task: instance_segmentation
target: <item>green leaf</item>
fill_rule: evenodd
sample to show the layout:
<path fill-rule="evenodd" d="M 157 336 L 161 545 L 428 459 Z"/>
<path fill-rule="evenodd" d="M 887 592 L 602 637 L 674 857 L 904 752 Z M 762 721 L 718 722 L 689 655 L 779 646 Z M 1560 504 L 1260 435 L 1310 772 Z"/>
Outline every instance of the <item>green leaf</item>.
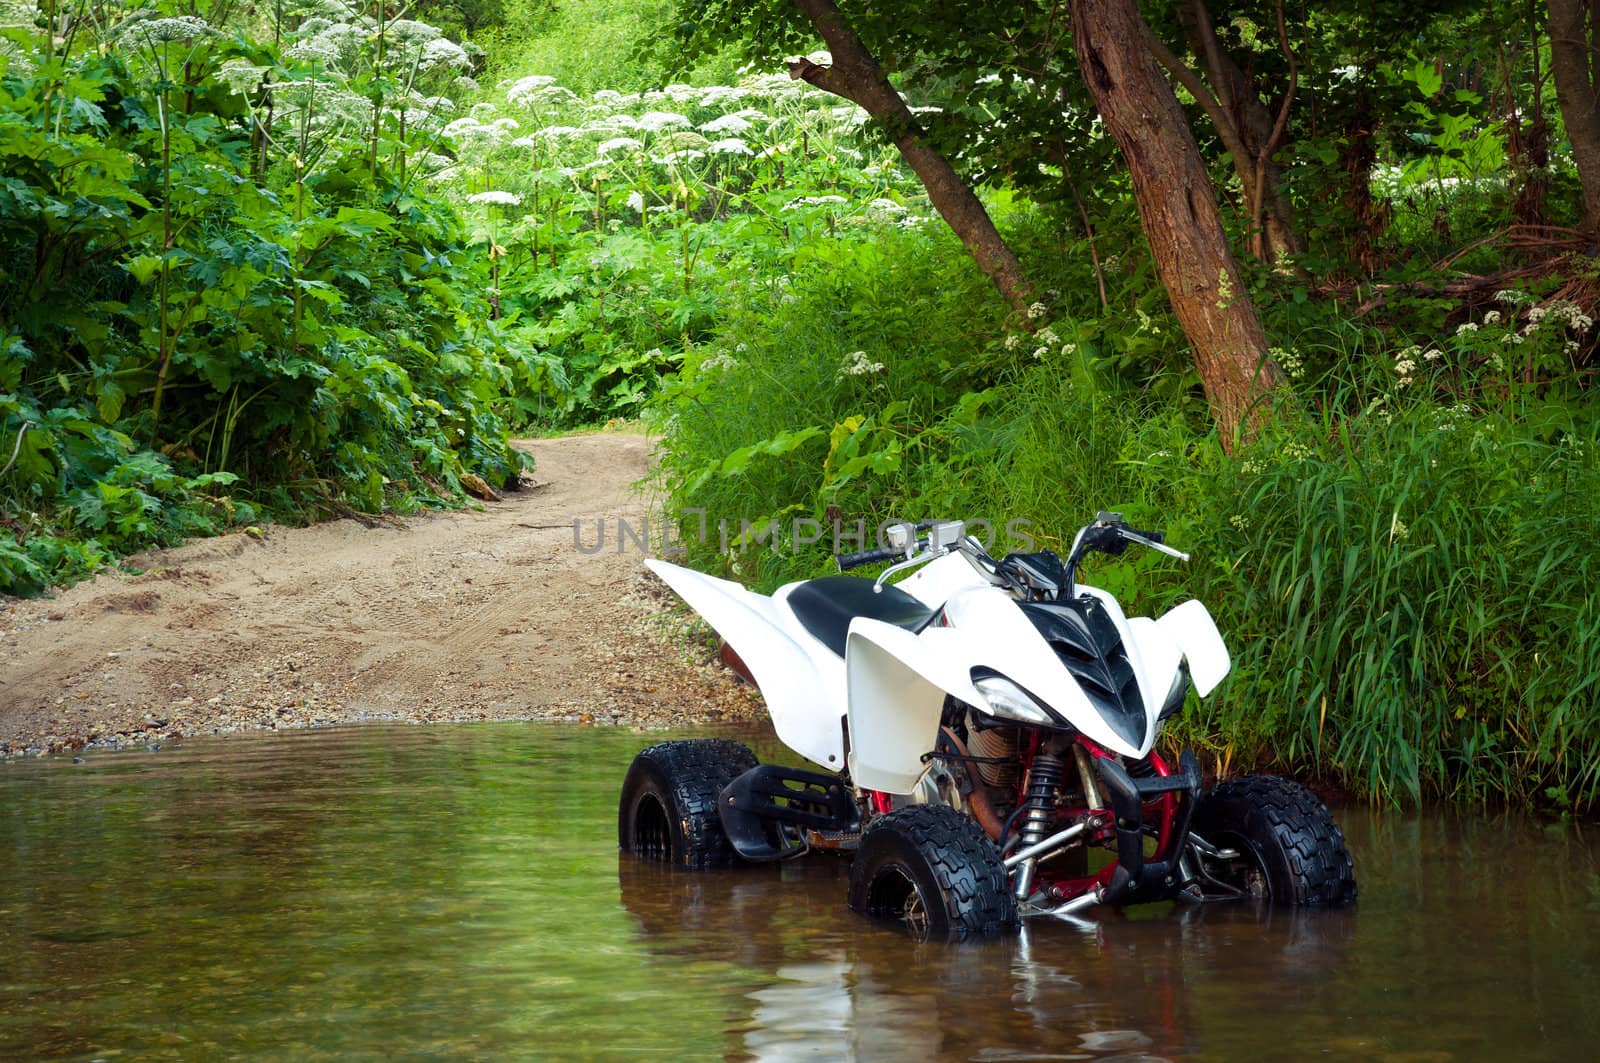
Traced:
<path fill-rule="evenodd" d="M 149 283 L 161 267 L 162 257 L 157 255 L 143 254 L 122 265 L 141 286 Z"/>

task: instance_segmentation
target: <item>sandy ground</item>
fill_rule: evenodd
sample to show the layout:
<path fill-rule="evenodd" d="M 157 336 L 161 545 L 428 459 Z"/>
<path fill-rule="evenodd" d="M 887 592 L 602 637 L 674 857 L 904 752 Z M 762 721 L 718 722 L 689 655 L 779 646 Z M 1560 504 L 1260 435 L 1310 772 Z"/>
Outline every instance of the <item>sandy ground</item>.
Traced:
<path fill-rule="evenodd" d="M 600 434 L 523 442 L 536 455 L 535 485 L 473 511 L 430 515 L 367 527 L 347 519 L 302 529 L 268 527 L 259 539 L 240 533 L 128 558 L 124 571 L 110 571 L 45 600 L 0 599 L 0 754 L 43 753 L 170 741 L 188 735 L 381 719 L 420 722 L 547 718 L 652 726 L 759 716 L 760 700 L 737 685 L 686 632 L 685 614 L 642 566 L 642 551 L 616 552 L 618 518 L 641 525 L 645 503 L 630 486 L 647 472 L 649 443 L 636 435 Z M 606 526 L 605 550 L 586 554 L 574 546 L 574 518 L 585 548 L 593 550 L 600 521 Z"/>

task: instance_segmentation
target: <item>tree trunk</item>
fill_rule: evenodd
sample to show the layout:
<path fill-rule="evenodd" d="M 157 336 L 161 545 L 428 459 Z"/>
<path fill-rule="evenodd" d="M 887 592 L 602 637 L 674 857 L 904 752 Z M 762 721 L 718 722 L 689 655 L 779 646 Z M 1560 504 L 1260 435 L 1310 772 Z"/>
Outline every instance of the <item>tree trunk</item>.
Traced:
<path fill-rule="evenodd" d="M 803 59 L 790 62 L 790 75 L 859 105 L 884 126 L 892 142 L 925 187 L 931 203 L 962 242 L 969 254 L 1026 322 L 1035 291 L 1016 256 L 998 232 L 979 199 L 940 153 L 931 148 L 909 107 L 883 74 L 880 66 L 842 16 L 832 0 L 795 0 L 796 6 L 806 15 L 829 48 L 833 61 L 827 68 Z"/>
<path fill-rule="evenodd" d="M 1255 86 L 1218 40 L 1203 0 L 1190 0 L 1179 5 L 1178 16 L 1189 38 L 1190 47 L 1204 72 L 1203 80 L 1148 30 L 1146 41 L 1157 60 L 1192 94 L 1206 113 L 1229 155 L 1243 191 L 1243 206 L 1250 225 L 1250 252 L 1261 261 L 1275 265 L 1284 257 L 1305 250 L 1297 230 L 1293 207 L 1283 192 L 1281 170 L 1273 157 L 1284 143 L 1287 114 L 1296 90 L 1292 79 L 1277 121 L 1261 101 Z M 1282 30 L 1280 6 L 1280 37 L 1285 55 L 1293 69 L 1294 59 Z"/>
<path fill-rule="evenodd" d="M 1582 193 L 1583 227 L 1592 234 L 1600 225 L 1600 71 L 1594 36 L 1597 27 L 1593 11 L 1581 0 L 1549 0 L 1549 25 L 1552 66 L 1556 84 L 1558 101 L 1579 174 Z"/>
<path fill-rule="evenodd" d="M 1151 38 L 1133 0 L 1070 0 L 1076 57 L 1095 104 L 1128 164 L 1141 222 L 1161 279 L 1192 347 L 1198 370 L 1225 446 L 1253 434 L 1269 412 L 1269 402 L 1283 379 L 1269 357 L 1265 335 L 1254 305 L 1244 291 L 1199 150 L 1174 94 L 1145 43 Z"/>
<path fill-rule="evenodd" d="M 1339 149 L 1340 166 L 1346 178 L 1341 200 L 1351 219 L 1348 236 L 1349 258 L 1356 263 L 1362 276 L 1369 276 L 1378 270 L 1381 263 L 1380 253 L 1382 241 L 1391 220 L 1391 209 L 1387 201 L 1374 198 L 1371 189 L 1371 174 L 1377 159 L 1374 137 L 1376 120 L 1366 71 L 1358 72 L 1358 86 L 1354 110 Z"/>

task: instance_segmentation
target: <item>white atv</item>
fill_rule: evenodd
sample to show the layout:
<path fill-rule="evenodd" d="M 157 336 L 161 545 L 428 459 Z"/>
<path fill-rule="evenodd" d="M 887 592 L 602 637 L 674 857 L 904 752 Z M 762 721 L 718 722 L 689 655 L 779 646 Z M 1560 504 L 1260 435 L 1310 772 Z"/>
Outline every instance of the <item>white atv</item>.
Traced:
<path fill-rule="evenodd" d="M 618 838 L 624 851 L 690 868 L 789 858 L 814 850 L 854 851 L 847 902 L 859 913 L 902 922 L 918 937 L 962 937 L 1010 931 L 1024 915 L 1072 915 L 1092 905 L 1247 897 L 1305 906 L 1340 906 L 1357 895 L 1350 855 L 1326 807 L 1299 783 L 1264 775 L 1229 779 L 1202 795 L 1200 770 L 1187 750 L 1171 765 L 1153 750 L 1161 723 L 1182 708 L 1190 686 L 1204 698 L 1230 671 L 1228 651 L 1206 607 L 1191 599 L 1157 618 L 1127 617 L 1110 593 L 1074 581 L 1086 553 L 1119 554 L 1135 543 L 1187 560 L 1156 533 L 1134 531 L 1117 514 L 1103 513 L 1079 532 L 1065 563 L 1051 551 L 990 558 L 959 522 L 892 527 L 887 547 L 838 558 L 841 569 L 894 560 L 876 580 L 839 575 L 788 584 L 768 598 L 726 581 L 654 559 L 646 563 L 723 637 L 723 661 L 761 690 L 780 741 L 825 772 L 757 762 L 748 747 L 723 739 L 659 742 L 636 755 L 622 787 Z M 918 570 L 895 586 L 887 578 L 912 567 Z"/>

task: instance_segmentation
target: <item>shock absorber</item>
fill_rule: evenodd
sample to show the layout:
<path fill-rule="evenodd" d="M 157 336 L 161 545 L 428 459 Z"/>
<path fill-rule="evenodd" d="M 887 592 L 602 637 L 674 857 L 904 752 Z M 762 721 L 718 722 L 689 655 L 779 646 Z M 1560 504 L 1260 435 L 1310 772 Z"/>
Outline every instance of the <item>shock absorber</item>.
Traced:
<path fill-rule="evenodd" d="M 1065 769 L 1065 763 L 1061 758 L 1042 751 L 1035 756 L 1030 769 L 1024 802 L 1025 808 L 1019 830 L 1021 842 L 1024 849 L 1045 839 L 1051 825 L 1055 794 Z M 1038 857 L 1030 857 L 1017 868 L 1014 887 L 1015 894 L 1019 901 L 1025 901 L 1031 892 Z"/>

